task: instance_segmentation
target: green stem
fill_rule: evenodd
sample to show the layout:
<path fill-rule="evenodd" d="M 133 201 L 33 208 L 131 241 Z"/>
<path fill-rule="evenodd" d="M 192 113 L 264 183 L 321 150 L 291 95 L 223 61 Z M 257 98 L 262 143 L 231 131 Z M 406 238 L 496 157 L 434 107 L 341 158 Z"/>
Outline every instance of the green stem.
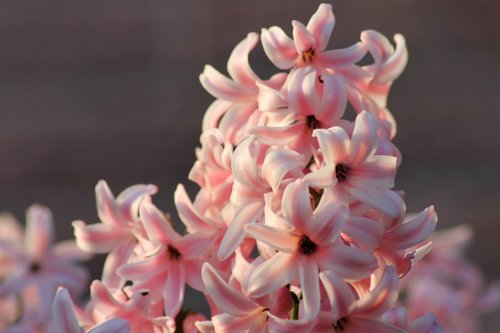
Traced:
<path fill-rule="evenodd" d="M 290 295 L 292 299 L 293 303 L 293 306 L 290 315 L 290 319 L 293 320 L 298 320 L 299 303 L 299 299 L 297 295 L 293 292 L 290 291 Z"/>

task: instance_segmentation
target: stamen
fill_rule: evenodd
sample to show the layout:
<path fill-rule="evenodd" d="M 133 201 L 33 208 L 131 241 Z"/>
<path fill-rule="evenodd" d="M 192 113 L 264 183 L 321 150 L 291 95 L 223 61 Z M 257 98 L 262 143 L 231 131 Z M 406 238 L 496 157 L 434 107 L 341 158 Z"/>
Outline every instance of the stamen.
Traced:
<path fill-rule="evenodd" d="M 313 59 L 315 55 L 315 52 L 313 48 L 310 48 L 302 53 L 302 59 L 303 63 L 308 64 L 312 63 Z"/>
<path fill-rule="evenodd" d="M 300 240 L 299 243 L 299 248 L 301 253 L 305 255 L 310 255 L 314 254 L 317 250 L 317 244 L 310 240 L 308 236 L 304 235 L 303 235 Z"/>
<path fill-rule="evenodd" d="M 346 325 L 348 321 L 347 317 L 341 317 L 337 322 L 332 325 L 336 330 L 344 330 L 345 327 L 346 329 Z"/>
<path fill-rule="evenodd" d="M 306 117 L 306 123 L 308 128 L 312 130 L 316 129 L 320 127 L 320 122 L 316 119 L 314 115 L 310 115 Z"/>
<path fill-rule="evenodd" d="M 335 175 L 339 183 L 340 182 L 345 181 L 347 177 L 349 170 L 348 166 L 344 164 L 340 163 L 335 166 Z"/>
<path fill-rule="evenodd" d="M 170 259 L 175 260 L 179 260 L 181 258 L 181 254 L 178 250 L 178 249 L 173 246 L 169 244 L 167 250 L 168 248 L 168 251 Z"/>

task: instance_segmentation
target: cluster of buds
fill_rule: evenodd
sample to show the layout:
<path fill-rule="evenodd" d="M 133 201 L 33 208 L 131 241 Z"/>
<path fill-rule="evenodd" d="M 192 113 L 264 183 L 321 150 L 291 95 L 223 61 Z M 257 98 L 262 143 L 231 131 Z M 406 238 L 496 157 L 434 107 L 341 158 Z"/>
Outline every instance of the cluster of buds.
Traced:
<path fill-rule="evenodd" d="M 360 40 L 348 48 L 327 50 L 335 21 L 330 4 L 321 4 L 306 25 L 293 20 L 293 39 L 277 26 L 262 30 L 260 38 L 265 54 L 280 71 L 266 80 L 259 78 L 249 65 L 249 54 L 259 43 L 259 34 L 251 33 L 236 46 L 228 61 L 228 77 L 207 65 L 200 77 L 203 87 L 216 98 L 205 114 L 197 159 L 188 177 L 201 187 L 193 201 L 181 184 L 175 192 L 175 206 L 186 231 L 176 232 L 170 217 L 155 206 L 151 197 L 158 191 L 155 185 L 134 185 L 115 197 L 105 182 L 101 181 L 96 185 L 97 210 L 101 223 L 73 222 L 77 244 L 65 243 L 49 251 L 51 228 L 47 211 L 37 206 L 30 209 L 25 249 L 19 248 L 13 237 L 0 238 L 0 327 L 7 333 L 24 332 L 89 333 L 256 332 L 433 333 L 442 331 L 433 314 L 412 312 L 399 303 L 400 281 L 432 246 L 429 237 L 437 224 L 437 216 L 432 206 L 409 218 L 400 192 L 393 191 L 395 174 L 402 157 L 392 141 L 396 133 L 396 124 L 387 106 L 387 98 L 392 84 L 408 62 L 404 36 L 394 35 L 395 47 L 384 35 L 372 30 L 362 31 Z M 91 300 L 82 309 L 72 301 L 85 284 L 85 273 L 73 261 L 85 259 L 86 253 L 107 254 L 101 280 L 94 281 L 90 287 Z M 211 316 L 207 318 L 183 308 L 185 286 L 203 292 L 211 308 Z M 348 108 L 356 114 L 349 119 Z M 13 228 L 8 234 L 20 234 Z"/>

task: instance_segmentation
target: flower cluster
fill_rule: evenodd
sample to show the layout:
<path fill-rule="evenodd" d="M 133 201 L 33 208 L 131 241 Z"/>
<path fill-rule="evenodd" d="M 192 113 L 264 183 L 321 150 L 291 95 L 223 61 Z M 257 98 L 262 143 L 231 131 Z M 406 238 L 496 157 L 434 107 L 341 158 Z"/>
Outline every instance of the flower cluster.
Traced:
<path fill-rule="evenodd" d="M 407 59 L 405 40 L 401 35 L 394 35 L 395 46 L 383 35 L 373 30 L 363 31 L 358 42 L 347 48 L 329 50 L 328 45 L 335 21 L 330 4 L 321 4 L 307 24 L 293 20 L 293 39 L 277 26 L 261 30 L 260 39 L 267 57 L 281 72 L 263 80 L 249 66 L 249 55 L 259 42 L 258 33 L 250 33 L 235 48 L 227 62 L 228 77 L 207 64 L 200 78 L 203 87 L 216 98 L 205 114 L 199 148 L 188 178 L 201 187 L 193 201 L 181 184 L 174 193 L 177 213 L 185 228 L 184 232 L 176 231 L 169 215 L 162 212 L 152 201 L 158 187 L 151 185 L 134 185 L 115 197 L 105 181 L 100 181 L 96 187 L 97 209 L 100 223 L 73 222 L 76 242 L 57 244 L 51 250 L 52 224 L 49 211 L 35 205 L 29 209 L 25 245 L 20 247 L 21 230 L 9 220 L 0 224 L 0 327 L 6 332 L 100 333 L 247 332 L 328 332 L 425 333 L 442 332 L 433 314 L 417 311 L 397 303 L 400 292 L 399 282 L 431 247 L 429 237 L 437 224 L 437 216 L 432 205 L 413 217 L 407 217 L 404 201 L 400 193 L 393 190 L 395 174 L 402 157 L 392 141 L 396 133 L 396 124 L 386 104 L 391 85 L 404 69 Z M 101 280 L 93 281 L 90 287 L 90 301 L 82 308 L 72 302 L 84 284 L 85 273 L 73 262 L 87 257 L 86 253 L 107 254 Z M 185 286 L 204 292 L 212 311 L 210 318 L 183 309 Z"/>

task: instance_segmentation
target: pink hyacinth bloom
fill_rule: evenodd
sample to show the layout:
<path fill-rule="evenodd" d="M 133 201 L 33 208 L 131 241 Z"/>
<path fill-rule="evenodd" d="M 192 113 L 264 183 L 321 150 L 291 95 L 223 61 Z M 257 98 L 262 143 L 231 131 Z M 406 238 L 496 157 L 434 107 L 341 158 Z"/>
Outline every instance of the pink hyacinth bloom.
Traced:
<path fill-rule="evenodd" d="M 53 333 L 130 333 L 130 328 L 127 321 L 121 318 L 113 318 L 84 331 L 80 326 L 73 311 L 73 306 L 69 294 L 65 288 L 59 288 L 55 296 L 52 307 L 52 314 L 53 318 L 52 327 Z"/>
<path fill-rule="evenodd" d="M 320 290 L 318 272 L 325 270 L 332 270 L 347 280 L 354 281 L 367 277 L 376 269 L 377 265 L 375 258 L 369 253 L 346 245 L 340 240 L 339 235 L 347 220 L 348 210 L 338 203 L 325 200 L 320 200 L 317 207 L 312 208 L 307 185 L 301 181 L 296 181 L 288 185 L 283 195 L 282 204 L 283 218 L 277 215 L 269 209 L 266 212 L 266 223 L 277 221 L 273 224 L 287 227 L 277 227 L 264 224 L 249 224 L 245 226 L 245 230 L 249 235 L 279 251 L 273 256 L 258 267 L 250 278 L 249 292 L 254 297 L 263 296 L 291 282 L 298 276 L 303 297 L 304 311 L 304 318 L 312 319 L 317 315 L 320 309 Z"/>
<path fill-rule="evenodd" d="M 77 244 L 82 250 L 94 253 L 109 253 L 104 266 L 102 276 L 103 283 L 112 288 L 121 288 L 126 281 L 116 274 L 116 269 L 128 261 L 133 254 L 133 250 L 137 243 L 136 235 L 143 235 L 144 233 L 142 226 L 138 221 L 138 209 L 140 201 L 147 195 L 151 195 L 157 193 L 157 187 L 153 185 L 137 185 L 129 187 L 125 190 L 115 199 L 106 182 L 102 180 L 97 184 L 95 189 L 98 215 L 102 223 L 87 225 L 82 221 L 73 221 L 74 232 Z"/>
<path fill-rule="evenodd" d="M 160 303 L 154 301 L 154 296 L 147 290 L 139 290 L 131 294 L 124 289 L 113 292 L 99 281 L 95 280 L 90 287 L 92 301 L 91 302 L 92 317 L 97 324 L 101 324 L 115 318 L 120 318 L 127 321 L 130 328 L 130 332 L 135 333 L 174 333 L 175 329 L 175 323 L 173 318 L 168 316 L 163 316 L 163 308 Z"/>
<path fill-rule="evenodd" d="M 294 20 L 292 23 L 293 29 L 293 40 L 289 38 L 281 28 L 274 26 L 268 29 L 262 29 L 261 37 L 264 50 L 271 61 L 280 69 L 286 69 L 311 65 L 320 70 L 320 74 L 327 72 L 340 74 L 349 81 L 355 82 L 363 80 L 370 76 L 369 74 L 359 67 L 354 64 L 361 60 L 366 53 L 366 48 L 363 43 L 359 42 L 347 48 L 335 50 L 325 51 L 335 24 L 335 20 L 331 4 L 321 4 L 318 9 L 313 15 L 306 26 L 299 22 Z"/>
<path fill-rule="evenodd" d="M 394 267 L 390 266 L 386 266 L 381 276 L 372 275 L 371 287 L 367 294 L 358 296 L 354 293 L 353 288 L 335 274 L 328 271 L 321 272 L 320 277 L 326 291 L 331 308 L 331 312 L 321 312 L 316 326 L 314 332 L 319 333 L 359 333 L 363 332 L 382 333 L 404 333 L 407 332 L 395 326 L 385 323 L 380 319 L 381 315 L 393 306 L 397 300 L 398 294 L 398 279 Z"/>
<path fill-rule="evenodd" d="M 185 283 L 198 290 L 203 290 L 201 279 L 201 259 L 208 256 L 207 252 L 213 241 L 209 234 L 199 233 L 182 236 L 177 233 L 165 216 L 152 202 L 150 197 L 145 197 L 140 206 L 140 217 L 146 233 L 144 239 L 140 239 L 141 245 L 150 251 L 143 253 L 139 253 L 133 262 L 125 264 L 119 268 L 118 273 L 125 278 L 134 282 L 130 290 L 135 291 L 145 289 L 150 291 L 154 301 L 163 299 L 165 315 L 175 317 L 181 308 L 184 298 Z"/>
<path fill-rule="evenodd" d="M 399 208 L 390 197 L 390 190 L 394 185 L 397 161 L 394 156 L 374 155 L 377 143 L 376 124 L 373 118 L 369 113 L 364 111 L 357 116 L 351 137 L 342 127 L 335 127 L 328 129 L 315 129 L 314 134 L 317 138 L 324 159 L 324 163 L 319 170 L 312 173 L 306 177 L 311 183 L 323 188 L 328 187 L 335 193 L 338 198 L 347 204 L 354 201 L 361 201 L 391 216 L 397 216 Z"/>
<path fill-rule="evenodd" d="M 50 305 L 58 286 L 62 286 L 68 289 L 73 293 L 81 293 L 88 277 L 86 269 L 78 265 L 79 261 L 87 260 L 90 256 L 79 249 L 73 241 L 63 241 L 54 245 L 54 224 L 51 212 L 48 208 L 38 205 L 33 205 L 27 210 L 26 219 L 26 228 L 24 236 L 24 244 L 13 243 L 4 239 L 0 239 L 0 252 L 11 260 L 15 261 L 15 266 L 10 269 L 0 282 L 0 297 L 12 295 L 18 296 L 22 300 L 23 314 L 27 321 L 35 323 L 44 323 L 50 315 Z"/>
<path fill-rule="evenodd" d="M 219 333 L 246 332 L 281 332 L 286 333 L 299 332 L 309 332 L 312 326 L 313 322 L 305 319 L 293 320 L 289 320 L 281 318 L 273 313 L 276 309 L 280 312 L 279 298 L 290 297 L 284 294 L 278 295 L 277 293 L 268 299 L 256 299 L 246 294 L 246 281 L 242 281 L 242 291 L 230 286 L 226 281 L 225 282 L 212 266 L 206 263 L 203 267 L 203 280 L 212 300 L 217 306 L 221 313 L 213 316 L 212 321 L 214 332 Z M 197 325 L 200 328 L 208 326 L 205 322 Z M 238 272 L 239 276 L 245 272 Z"/>

